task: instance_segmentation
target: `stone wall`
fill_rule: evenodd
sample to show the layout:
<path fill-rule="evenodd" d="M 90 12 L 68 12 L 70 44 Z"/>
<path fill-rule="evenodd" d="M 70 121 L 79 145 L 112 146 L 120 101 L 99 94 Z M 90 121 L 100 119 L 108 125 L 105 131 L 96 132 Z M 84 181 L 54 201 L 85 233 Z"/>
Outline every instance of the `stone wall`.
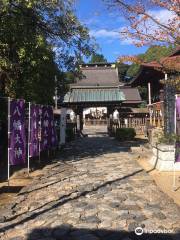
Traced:
<path fill-rule="evenodd" d="M 153 146 L 152 145 L 153 156 L 150 161 L 150 162 L 154 168 L 158 169 L 160 171 L 180 171 L 180 162 L 176 162 L 175 164 L 175 146 L 173 145 L 157 144 Z"/>
<path fill-rule="evenodd" d="M 149 129 L 148 134 L 149 142 L 152 148 L 153 153 L 153 157 L 150 159 L 150 163 L 152 166 L 160 171 L 180 171 L 180 163 L 175 163 L 175 145 L 173 145 L 159 144 L 159 139 L 163 134 L 163 129 L 161 128 L 151 128 L 153 129 Z"/>

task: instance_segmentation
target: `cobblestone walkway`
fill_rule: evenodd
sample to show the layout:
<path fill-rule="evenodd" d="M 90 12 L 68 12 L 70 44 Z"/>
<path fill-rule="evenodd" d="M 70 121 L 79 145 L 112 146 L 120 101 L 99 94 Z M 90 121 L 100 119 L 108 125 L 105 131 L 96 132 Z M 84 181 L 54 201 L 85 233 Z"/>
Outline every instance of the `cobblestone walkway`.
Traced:
<path fill-rule="evenodd" d="M 59 158 L 61 160 L 45 167 L 43 171 L 45 173 L 40 177 L 36 177 L 31 185 L 22 189 L 19 195 L 17 196 L 13 205 L 6 206 L 0 212 L 0 239 L 17 240 L 25 239 L 30 240 L 117 240 L 144 239 L 180 239 L 180 235 L 178 236 L 180 224 L 180 208 L 174 204 L 172 200 L 158 189 L 151 177 L 139 166 L 135 159 L 136 155 L 128 147 L 124 147 L 119 143 L 100 132 L 99 134 L 80 139 L 70 145 Z M 141 236 L 134 235 L 134 229 L 141 226 L 145 233 Z M 151 230 L 158 231 L 163 233 L 157 235 L 151 234 L 146 232 Z M 168 230 L 172 234 L 167 234 Z"/>

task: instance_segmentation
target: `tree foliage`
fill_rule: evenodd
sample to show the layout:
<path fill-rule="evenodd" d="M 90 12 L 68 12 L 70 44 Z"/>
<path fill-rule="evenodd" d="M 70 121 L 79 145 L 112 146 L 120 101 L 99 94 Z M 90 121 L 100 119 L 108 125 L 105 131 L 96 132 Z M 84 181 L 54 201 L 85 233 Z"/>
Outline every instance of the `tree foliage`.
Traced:
<path fill-rule="evenodd" d="M 156 43 L 165 44 L 173 44 L 180 45 L 180 34 L 179 30 L 180 18 L 180 7 L 179 0 L 131 0 L 133 1 L 125 0 L 103 0 L 106 2 L 112 7 L 113 7 L 123 15 L 127 23 L 127 27 L 124 27 L 120 33 L 122 37 L 127 39 L 132 39 L 134 43 L 138 46 L 147 45 L 158 44 Z M 164 11 L 162 13 L 166 14 L 167 18 L 161 17 L 160 15 L 160 11 Z"/>
<path fill-rule="evenodd" d="M 56 74 L 60 83 L 64 75 L 60 73 L 65 70 L 74 72 L 77 68 L 78 62 L 82 55 L 90 56 L 93 47 L 90 43 L 90 39 L 87 28 L 83 27 L 76 17 L 73 12 L 73 1 L 69 0 L 54 0 L 50 1 L 46 0 L 30 0 L 26 1 L 22 0 L 0 0 L 0 68 L 1 94 L 8 96 L 19 98 L 21 97 L 31 101 L 35 101 L 39 103 L 51 103 L 53 98 L 55 85 L 54 77 Z"/>
<path fill-rule="evenodd" d="M 95 53 L 95 51 L 92 55 L 90 60 L 89 63 L 107 63 L 107 59 L 105 58 L 103 54 Z"/>
<path fill-rule="evenodd" d="M 160 61 L 160 59 L 167 56 L 172 52 L 174 48 L 171 46 L 168 47 L 164 46 L 160 46 L 154 45 L 156 46 L 151 46 L 144 54 L 140 54 L 136 56 L 137 60 L 135 62 L 133 61 L 134 57 L 131 57 L 133 63 L 130 66 L 127 72 L 127 76 L 132 77 L 136 76 L 140 68 L 140 64 L 143 62 Z"/>
<path fill-rule="evenodd" d="M 116 63 L 116 67 L 118 68 L 118 74 L 120 83 L 122 80 L 122 82 L 125 81 L 125 77 L 127 74 L 128 68 L 129 70 L 129 65 L 128 64 L 120 63 Z"/>

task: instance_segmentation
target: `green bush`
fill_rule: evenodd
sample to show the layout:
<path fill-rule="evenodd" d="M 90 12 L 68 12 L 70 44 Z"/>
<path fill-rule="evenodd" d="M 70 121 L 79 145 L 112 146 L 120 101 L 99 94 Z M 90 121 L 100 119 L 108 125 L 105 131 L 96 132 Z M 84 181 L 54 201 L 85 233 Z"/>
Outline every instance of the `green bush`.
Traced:
<path fill-rule="evenodd" d="M 116 130 L 116 139 L 120 141 L 129 140 L 133 140 L 136 135 L 135 129 L 133 128 L 120 128 Z"/>
<path fill-rule="evenodd" d="M 158 143 L 163 144 L 173 145 L 177 142 L 180 142 L 180 136 L 179 136 L 175 134 L 167 134 L 160 136 L 158 139 Z"/>
<path fill-rule="evenodd" d="M 67 128 L 66 131 L 66 140 L 69 141 L 73 140 L 75 136 L 74 137 L 74 133 L 73 128 Z"/>

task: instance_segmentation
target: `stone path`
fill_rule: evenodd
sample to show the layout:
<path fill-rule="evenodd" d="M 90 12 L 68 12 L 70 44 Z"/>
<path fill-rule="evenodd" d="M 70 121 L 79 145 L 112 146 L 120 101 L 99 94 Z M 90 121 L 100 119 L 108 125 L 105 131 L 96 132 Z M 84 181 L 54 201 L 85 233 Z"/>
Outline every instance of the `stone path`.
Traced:
<path fill-rule="evenodd" d="M 124 146 L 100 132 L 98 135 L 91 135 L 88 137 L 79 139 L 64 150 L 63 156 L 61 153 L 58 161 L 46 166 L 43 171 L 43 175 L 35 178 L 32 184 L 24 188 L 15 199 L 15 203 L 7 206 L 0 210 L 0 239 L 17 240 L 94 240 L 106 240 L 155 239 L 180 239 L 180 208 L 167 196 L 159 190 L 150 176 L 140 167 L 136 161 L 137 153 L 133 153 L 130 148 Z M 141 227 L 145 233 L 140 236 L 134 234 L 135 227 Z M 160 231 L 164 233 L 156 235 L 150 233 L 150 231 Z"/>

